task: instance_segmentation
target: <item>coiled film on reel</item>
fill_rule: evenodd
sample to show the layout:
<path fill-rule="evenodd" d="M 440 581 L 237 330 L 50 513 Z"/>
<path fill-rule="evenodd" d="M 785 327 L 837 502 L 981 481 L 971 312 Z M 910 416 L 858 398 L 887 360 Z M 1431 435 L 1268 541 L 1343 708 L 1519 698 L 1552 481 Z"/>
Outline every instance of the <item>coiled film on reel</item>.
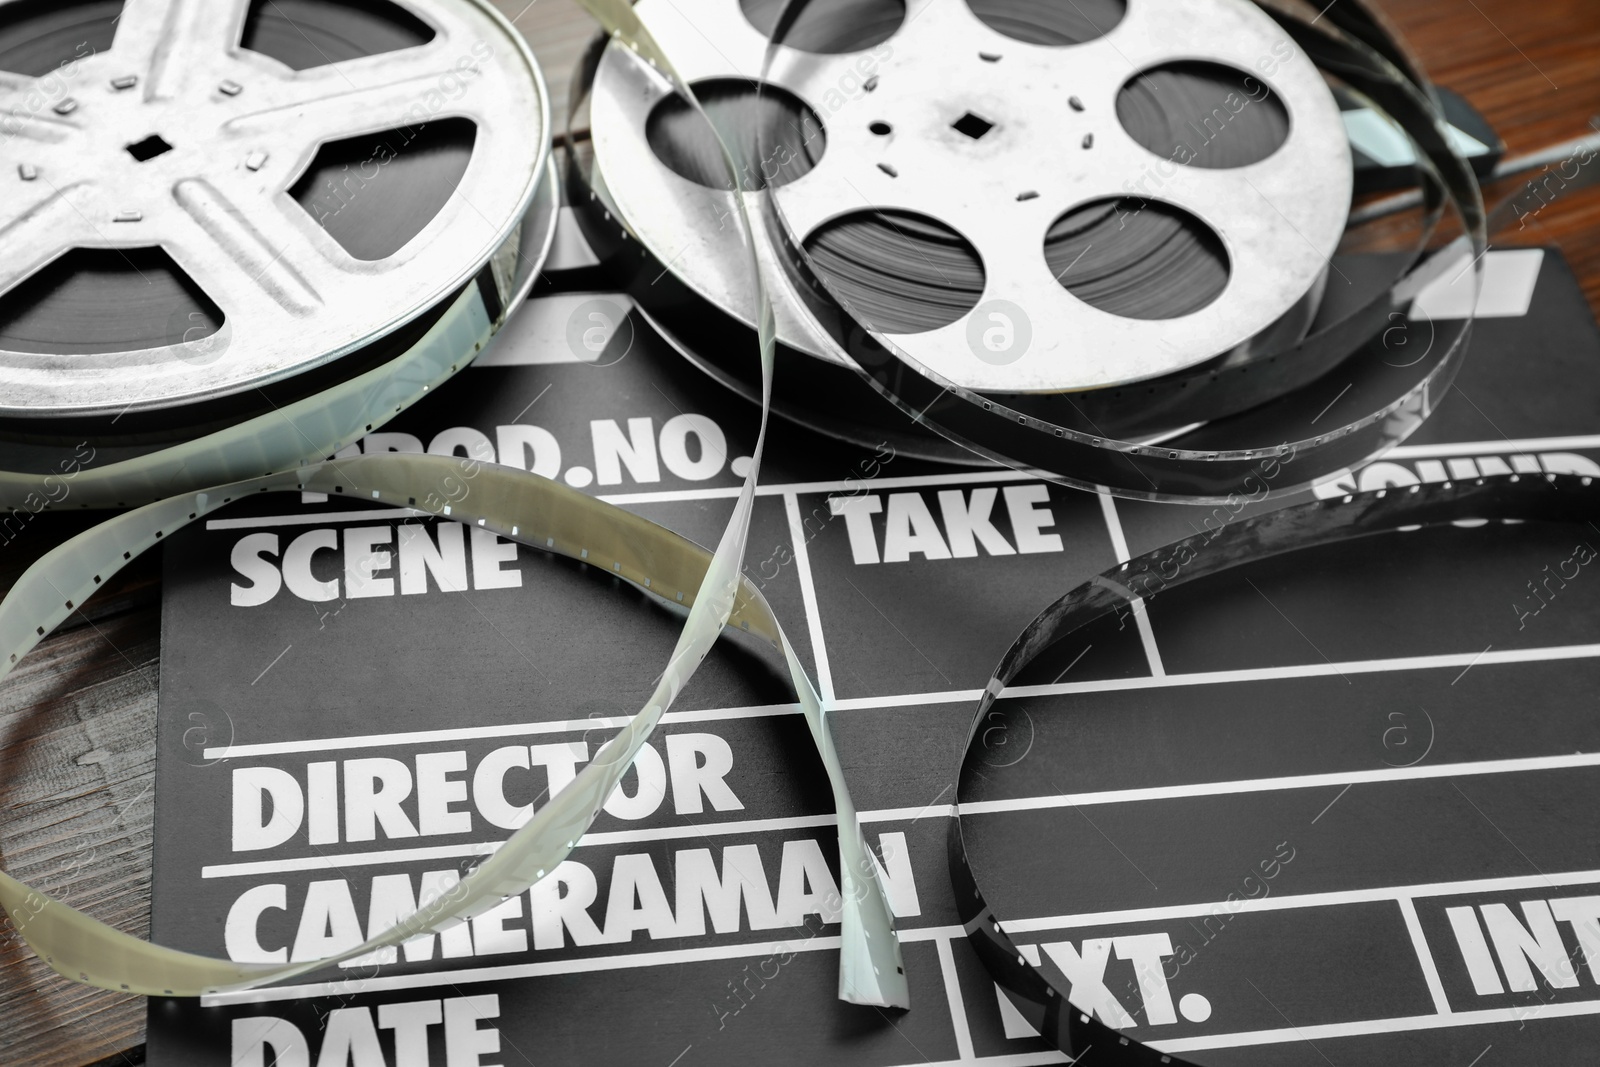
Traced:
<path fill-rule="evenodd" d="M 1101 485 L 1123 495 L 1158 499 L 1169 495 L 1218 500 L 1238 491 L 1262 463 L 1293 455 L 1298 466 L 1289 479 L 1300 486 L 1336 470 L 1356 465 L 1415 430 L 1451 379 L 1465 349 L 1466 321 L 1447 329 L 1437 352 L 1409 368 L 1416 376 L 1398 381 L 1369 353 L 1348 356 L 1370 337 L 1370 310 L 1375 306 L 1387 312 L 1409 295 L 1416 278 L 1403 278 L 1366 309 L 1308 338 L 1283 358 L 1259 357 L 1240 366 L 1293 379 L 1305 354 L 1346 353 L 1338 362 L 1347 387 L 1324 396 L 1317 384 L 1277 397 L 1270 405 L 1207 424 L 1196 433 L 1153 447 L 1114 440 L 1088 420 L 1053 420 L 1019 397 L 995 397 L 965 389 L 925 364 L 890 332 L 873 326 L 804 248 L 804 234 L 785 220 L 785 185 L 764 201 L 769 222 L 788 238 L 789 263 L 816 299 L 812 309 L 834 337 L 849 340 L 860 330 L 861 362 L 874 387 L 902 408 L 983 453 L 1088 489 Z M 1384 108 L 1419 146 L 1466 227 L 1469 257 L 1434 256 L 1430 267 L 1459 262 L 1458 270 L 1472 269 L 1485 243 L 1481 198 L 1472 174 L 1447 141 L 1424 83 L 1414 83 L 1359 37 L 1373 30 L 1365 14 L 1332 21 L 1348 33 L 1342 38 L 1290 15 L 1269 11 L 1282 29 L 1308 56 Z M 787 10 L 769 47 L 767 70 L 779 59 L 785 31 L 797 26 L 805 11 L 803 0 Z M 1323 410 L 1342 402 L 1326 432 L 1314 428 Z M 1058 395 L 1070 411 L 1074 396 Z"/>
<path fill-rule="evenodd" d="M 22 2 L 1 9 L 0 48 L 29 55 L 41 74 L 15 80 L 7 130 L 20 163 L 5 229 L 15 253 L 0 286 L 6 293 L 0 313 L 0 499 L 13 506 L 121 506 L 323 458 L 414 401 L 471 359 L 526 294 L 552 241 L 559 193 L 549 162 L 547 93 L 526 42 L 487 5 L 418 3 L 406 10 L 235 4 L 219 12 L 186 5 L 124 21 L 97 7 L 49 12 Z M 101 46 L 56 63 L 60 20 Z"/>
<path fill-rule="evenodd" d="M 1444 211 L 1440 179 L 1422 167 L 1428 198 L 1418 241 L 1355 306 L 1348 299 L 1305 337 L 1326 279 L 1325 268 L 1273 309 L 1275 320 L 1220 351 L 1205 343 L 1162 353 L 1177 370 L 1123 385 L 1040 394 L 966 388 L 950 369 L 1003 386 L 1042 329 L 1013 300 L 973 310 L 980 297 L 1000 299 L 963 234 L 928 216 L 874 212 L 863 188 L 892 187 L 914 173 L 892 146 L 902 137 L 938 142 L 942 157 L 917 160 L 918 171 L 982 169 L 984 147 L 1014 134 L 978 113 L 1007 114 L 1035 149 L 1050 150 L 1028 123 L 1044 100 L 1048 130 L 1093 116 L 1083 97 L 1062 85 L 981 104 L 972 80 L 1034 53 L 1093 48 L 1073 40 L 1103 37 L 1124 53 L 1151 30 L 1109 28 L 1127 5 L 1105 4 L 1065 15 L 1085 25 L 1051 28 L 1036 8 L 990 3 L 963 5 L 940 49 L 894 48 L 898 26 L 927 26 L 915 4 L 819 2 L 786 9 L 796 48 L 775 41 L 757 81 L 737 64 L 778 18 L 753 2 L 723 11 L 706 38 L 686 24 L 681 36 L 707 76 L 697 84 L 714 98 L 713 121 L 753 127 L 762 145 L 745 160 L 744 197 L 769 215 L 757 252 L 769 265 L 780 247 L 788 269 L 778 285 L 779 359 L 789 373 L 775 400 L 777 411 L 849 439 L 851 420 L 872 409 L 836 371 L 864 362 L 878 390 L 909 415 L 980 455 L 1082 486 L 1106 485 L 1127 496 L 1227 496 L 1270 449 L 1302 457 L 1290 480 L 1301 485 L 1365 458 L 1419 422 L 1404 411 L 1432 407 L 1417 380 L 1399 382 L 1364 345 L 1406 307 L 1422 280 L 1407 278 Z M 1169 61 L 1186 51 L 1166 44 L 1100 93 L 1101 136 L 1072 137 L 1073 163 L 1105 183 L 1126 170 L 1129 197 L 1079 200 L 1042 235 L 1049 270 L 1093 268 L 1079 294 L 1121 312 L 1119 327 L 1173 329 L 1191 306 L 1217 294 L 1215 230 L 1190 226 L 1157 195 L 1170 174 L 1231 175 L 1267 217 L 1284 215 L 1253 178 L 1296 140 L 1272 84 L 1313 59 L 1339 77 L 1350 63 L 1310 34 L 1307 50 L 1254 9 L 1266 44 L 1227 65 Z M 648 316 L 691 360 L 737 389 L 741 273 L 729 266 L 727 217 L 733 198 L 700 165 L 705 135 L 613 46 L 594 60 L 576 95 L 590 91 L 592 230 L 602 240 L 621 223 L 623 257 L 650 252 L 651 265 L 635 295 Z M 949 55 L 961 71 L 940 102 L 938 125 L 922 114 L 913 132 L 884 115 L 898 65 L 939 65 Z M 1343 364 L 1369 385 L 1353 389 L 1336 413 L 1389 408 L 1377 431 L 1346 418 L 1316 437 L 1298 432 L 1337 398 L 1344 381 L 1323 396 L 1314 385 Z M 1308 179 L 1294 196 L 1342 218 L 1349 196 L 1347 149 L 1336 130 L 1328 152 L 1344 168 L 1330 180 Z M 847 140 L 853 191 L 803 192 L 829 164 L 828 130 Z M 915 381 L 863 323 L 876 316 L 897 352 L 916 341 L 934 361 L 927 381 Z M 1054 206 L 1019 177 L 1009 207 L 1055 215 L 1076 201 L 1057 191 Z M 1300 111 L 1331 112 L 1331 95 L 1319 79 L 1299 83 L 1287 101 Z M 1389 101 L 1422 139 L 1433 139 L 1430 103 L 1421 97 Z M 1433 146 L 1458 198 L 1476 195 L 1446 144 Z M 1190 145 L 1150 152 L 1180 124 L 1213 160 L 1196 160 Z M 1149 445 L 1254 408 L 1253 415 L 1208 427 L 1176 449 Z M 1441 362 L 1458 360 L 1465 325 L 1446 326 Z M 1091 257 L 1109 227 L 1127 240 L 1101 265 Z M 1133 166 L 1101 165 L 1119 140 L 1137 144 Z M 942 391 L 947 383 L 981 411 L 985 401 L 1000 419 L 976 417 Z M 966 328 L 906 334 L 961 314 Z M 808 213 L 790 227 L 780 206 L 792 200 Z M 1184 263 L 1197 263 L 1189 286 L 1173 284 Z M 1212 461 L 1211 454 L 1252 453 L 1253 462 Z M 985 351 L 990 337 L 1010 338 L 1010 352 Z M 1312 248 L 1300 232 L 1284 239 Z"/>

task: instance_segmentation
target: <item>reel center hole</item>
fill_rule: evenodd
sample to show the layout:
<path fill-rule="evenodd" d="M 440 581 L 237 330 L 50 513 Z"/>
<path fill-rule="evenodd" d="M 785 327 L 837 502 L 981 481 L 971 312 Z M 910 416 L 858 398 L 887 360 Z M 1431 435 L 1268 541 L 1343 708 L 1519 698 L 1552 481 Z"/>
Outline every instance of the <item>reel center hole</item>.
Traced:
<path fill-rule="evenodd" d="M 881 136 L 888 136 L 892 131 L 892 126 L 888 123 L 880 120 L 869 123 L 869 129 L 874 135 Z"/>
<path fill-rule="evenodd" d="M 974 140 L 979 140 L 994 128 L 996 124 L 969 110 L 951 124 L 952 128 Z M 878 132 L 874 127 L 874 132 Z"/>
<path fill-rule="evenodd" d="M 143 163 L 172 150 L 173 146 L 158 134 L 153 134 L 143 139 L 126 145 L 125 149 L 134 160 Z"/>

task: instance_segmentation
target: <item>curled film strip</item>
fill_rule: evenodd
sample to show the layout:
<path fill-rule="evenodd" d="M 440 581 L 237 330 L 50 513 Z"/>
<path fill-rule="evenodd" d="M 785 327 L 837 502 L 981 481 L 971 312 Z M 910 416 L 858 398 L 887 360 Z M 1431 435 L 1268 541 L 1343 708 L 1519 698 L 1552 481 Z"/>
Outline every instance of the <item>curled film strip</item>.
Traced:
<path fill-rule="evenodd" d="M 1447 195 L 1467 234 L 1415 271 L 1409 259 L 1378 300 L 1282 355 L 1241 357 L 1224 393 L 1254 371 L 1261 392 L 1229 398 L 1241 412 L 1289 387 L 1313 382 L 1334 364 L 1372 379 L 1350 417 L 1330 433 L 1265 448 L 1250 437 L 1275 423 L 1221 420 L 1201 430 L 1215 451 L 1165 446 L 1157 448 L 1110 440 L 1066 392 L 1050 400 L 1071 405 L 1082 429 L 1039 419 L 1023 399 L 1002 402 L 941 374 L 894 330 L 874 325 L 883 309 L 835 263 L 819 262 L 815 224 L 826 216 L 803 199 L 800 223 L 787 217 L 785 198 L 799 183 L 777 187 L 761 202 L 775 247 L 785 248 L 797 290 L 820 295 L 810 306 L 827 333 L 849 351 L 877 389 L 908 413 L 986 455 L 1087 488 L 1106 487 L 1130 497 L 1203 499 L 1271 496 L 1372 457 L 1413 431 L 1451 382 L 1464 352 L 1470 320 L 1462 322 L 1435 359 L 1397 387 L 1392 376 L 1349 355 L 1378 323 L 1442 270 L 1473 271 L 1486 244 L 1486 220 L 1475 180 L 1447 143 L 1426 81 L 1386 57 L 1404 55 L 1356 4 L 1335 20 L 1340 36 L 1276 13 L 1277 24 L 1318 64 L 1384 108 L 1421 150 L 1429 229 L 1436 220 L 1440 194 Z M 1110 1027 L 1019 952 L 985 898 L 968 855 L 959 804 L 986 769 L 980 758 L 986 718 L 1007 683 L 1040 651 L 1070 630 L 1141 597 L 1136 580 L 1173 585 L 1172 567 L 1183 582 L 1241 560 L 1381 530 L 1466 517 L 1519 517 L 1549 509 L 1550 485 L 1512 481 L 1422 494 L 1383 494 L 1273 513 L 1234 530 L 1225 544 L 1206 548 L 1206 566 L 1193 566 L 1198 543 L 1182 542 L 1092 581 L 1051 607 L 1023 633 L 997 669 L 977 709 L 960 769 L 949 841 L 950 872 L 961 921 L 979 958 L 1022 1016 L 1052 1045 L 1070 1057 L 1120 1065 L 1181 1062 Z M 809 0 L 794 0 L 776 22 L 761 84 L 784 58 L 785 33 L 802 34 Z M 1004 58 L 988 38 L 961 40 L 979 64 L 999 64 Z M 1566 494 L 1569 511 L 1594 504 L 1584 478 L 1577 494 Z M 806 77 L 838 75 L 810 55 L 799 67 Z M 1223 378 L 1208 370 L 1203 378 L 1179 375 L 1174 391 Z M 873 96 L 884 94 L 895 72 L 886 61 Z M 912 79 L 914 98 L 938 97 L 925 80 Z M 1185 51 L 1202 46 L 1203 28 L 1181 37 Z M 1090 404 L 1104 403 L 1106 391 L 1081 397 Z M 1128 389 L 1136 403 L 1158 393 Z M 768 143 L 757 159 L 784 147 Z M 917 115 L 916 100 L 902 110 Z"/>
<path fill-rule="evenodd" d="M 0 873 L 0 900 L 21 935 L 58 973 L 86 984 L 149 995 L 195 996 L 285 979 L 391 946 L 493 907 L 555 869 L 591 825 L 654 727 L 727 624 L 753 632 L 783 653 L 832 783 L 841 826 L 855 828 L 856 852 L 844 840 L 843 923 L 856 932 L 841 960 L 841 997 L 857 1002 L 906 1006 L 905 981 L 894 936 L 854 815 L 829 730 L 803 669 L 761 594 L 738 574 L 739 554 L 723 550 L 740 542 L 748 506 L 739 508 L 716 555 L 650 522 L 536 475 L 456 457 L 378 454 L 337 460 L 172 498 L 117 515 L 51 551 L 29 568 L 0 605 L 0 673 L 8 673 L 24 655 L 131 558 L 181 527 L 249 494 L 271 491 L 315 491 L 423 510 L 485 528 L 523 544 L 589 562 L 690 609 L 683 633 L 643 710 L 597 753 L 595 760 L 474 871 L 399 925 L 337 957 L 282 965 L 236 963 L 167 949 L 121 933 Z"/>
<path fill-rule="evenodd" d="M 840 998 L 854 1003 L 909 1007 L 909 989 L 887 899 L 872 864 L 836 755 L 819 697 L 792 650 L 784 640 L 785 657 L 807 720 L 830 775 L 838 820 L 844 908 L 841 918 Z M 741 201 L 735 217 L 744 237 L 750 272 L 756 283 L 756 321 L 761 380 L 761 421 L 753 457 L 734 510 L 713 558 L 713 571 L 719 564 L 729 570 L 724 580 L 729 591 L 739 579 L 771 406 L 775 345 L 775 319 L 764 271 L 755 252 L 754 221 Z M 705 115 L 700 103 L 628 0 L 579 0 L 612 39 L 622 43 L 658 76 L 666 79 L 690 106 Z M 731 186 L 737 184 L 738 167 L 725 139 L 718 135 L 718 149 Z M 712 570 L 707 570 L 706 586 L 712 581 Z M 716 634 L 707 634 L 706 648 Z M 692 618 L 683 631 L 689 635 Z"/>
<path fill-rule="evenodd" d="M 242 964 L 167 949 L 122 933 L 1 873 L 0 899 L 23 938 L 61 975 L 89 985 L 150 995 L 196 995 L 263 984 L 362 956 L 479 913 L 540 879 L 575 847 L 658 722 L 726 625 L 735 622 L 766 637 L 782 652 L 835 793 L 842 866 L 840 997 L 863 1004 L 908 1007 L 908 988 L 888 907 L 858 826 L 819 698 L 759 592 L 743 584 L 740 572 L 765 432 L 765 416 L 743 488 L 716 551 L 709 554 L 658 526 L 529 473 L 444 457 L 376 455 L 308 463 L 303 453 L 292 469 L 184 493 L 123 513 L 55 548 L 31 566 L 0 604 L 1 674 L 9 672 L 19 659 L 123 564 L 173 530 L 249 493 L 279 490 L 330 492 L 422 509 L 483 527 L 524 543 L 593 563 L 607 560 L 613 572 L 663 597 L 669 589 L 689 610 L 678 644 L 646 705 L 574 780 L 471 874 L 384 934 L 337 957 L 285 965 Z M 353 413 L 363 429 L 344 423 L 341 432 L 353 440 L 381 420 L 396 393 L 382 392 L 381 407 L 363 389 L 381 389 L 390 368 L 379 368 L 343 389 L 337 406 L 311 398 L 305 416 L 317 430 Z M 591 0 L 585 5 L 609 33 L 689 96 L 654 40 L 624 0 Z M 156 458 L 100 477 L 106 500 L 122 501 L 174 474 Z M 452 357 L 448 345 L 471 338 L 476 353 L 488 316 L 469 288 L 451 308 L 480 331 L 439 330 L 429 358 Z M 224 462 L 205 471 L 251 469 L 250 459 L 268 458 L 250 435 L 262 427 L 246 423 L 209 443 L 227 449 Z M 770 312 L 761 348 L 764 377 L 771 373 Z M 330 434 L 310 442 L 319 461 L 341 437 Z M 544 119 L 542 85 L 524 45 L 517 48 L 532 70 Z M 198 24 L 198 7 L 177 9 Z M 457 349 L 450 373 L 467 358 Z M 516 33 L 493 15 L 509 38 Z"/>
<path fill-rule="evenodd" d="M 1270 511 L 1167 545 L 1088 580 L 1047 607 L 1025 627 L 1002 658 L 980 697 L 958 774 L 947 842 L 948 859 L 959 919 L 975 952 L 1016 1009 L 1047 1041 L 1077 1062 L 1124 1065 L 1186 1065 L 1191 1062 L 1144 1044 L 1102 1021 L 1099 1006 L 1071 1001 L 1070 989 L 1021 952 L 985 895 L 977 864 L 972 860 L 960 811 L 981 779 L 1004 772 L 985 756 L 984 736 L 1007 685 L 1047 648 L 1099 617 L 1132 611 L 1138 601 L 1235 567 L 1279 555 L 1398 531 L 1465 522 L 1508 522 L 1580 523 L 1592 526 L 1600 507 L 1600 488 L 1587 476 L 1547 474 L 1542 477 L 1505 476 L 1374 491 Z"/>

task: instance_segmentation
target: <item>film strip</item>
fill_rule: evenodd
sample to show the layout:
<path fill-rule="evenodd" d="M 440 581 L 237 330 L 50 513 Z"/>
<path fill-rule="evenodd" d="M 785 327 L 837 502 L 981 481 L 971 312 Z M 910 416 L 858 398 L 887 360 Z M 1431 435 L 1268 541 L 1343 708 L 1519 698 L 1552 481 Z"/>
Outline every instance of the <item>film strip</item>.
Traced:
<path fill-rule="evenodd" d="M 1009 682 L 1048 647 L 1098 618 L 1136 610 L 1138 601 L 1242 564 L 1292 552 L 1403 530 L 1465 522 L 1593 523 L 1600 496 L 1590 476 L 1548 474 L 1525 477 L 1518 475 L 1372 491 L 1273 511 L 1165 546 L 1089 580 L 1050 605 L 1025 628 L 1005 654 L 979 701 L 957 781 L 955 806 L 947 840 L 952 886 L 969 942 L 1017 1010 L 1046 1040 L 1078 1062 L 1129 1064 L 1185 1064 L 1191 1062 L 1136 1041 L 1101 1020 L 1099 1005 L 1072 1002 L 1070 983 L 1064 984 L 1020 951 L 985 896 L 979 871 L 970 857 L 959 808 L 981 778 L 1005 774 L 986 754 L 983 736 L 1003 714 L 994 707 Z"/>
<path fill-rule="evenodd" d="M 6 671 L 122 565 L 170 532 L 245 494 L 270 491 L 327 492 L 433 511 L 578 560 L 607 560 L 613 572 L 665 598 L 668 588 L 689 611 L 679 642 L 644 708 L 574 781 L 466 878 L 379 937 L 339 956 L 278 967 L 235 963 L 162 948 L 115 930 L 0 873 L 0 898 L 18 931 L 58 974 L 87 984 L 146 995 L 196 996 L 280 980 L 361 956 L 480 913 L 545 876 L 574 848 L 725 624 L 755 630 L 782 652 L 834 789 L 844 873 L 840 997 L 861 1004 L 908 1006 L 907 986 L 888 908 L 861 835 L 819 699 L 760 594 L 739 577 L 766 423 L 737 504 L 716 552 L 710 554 L 654 525 L 532 474 L 441 457 L 368 456 L 306 464 L 304 448 L 320 459 L 335 442 L 353 440 L 430 389 L 445 358 L 451 374 L 482 347 L 506 309 L 489 316 L 483 287 L 473 284 L 399 366 L 434 372 L 409 394 L 386 365 L 309 401 L 302 415 L 325 435 L 313 438 L 291 419 L 278 441 L 299 436 L 300 459 L 289 469 L 157 501 L 115 517 L 54 549 L 28 570 L 0 604 Z M 202 442 L 100 476 L 100 490 L 123 504 L 133 486 L 195 484 L 174 475 Z M 206 444 L 223 447 L 222 461 L 198 473 L 204 483 L 223 470 L 283 464 L 287 457 L 258 451 L 260 423 L 245 423 Z M 672 68 L 626 2 L 592 7 L 600 22 L 657 70 L 671 76 Z M 518 55 L 529 64 L 542 118 L 548 115 L 538 71 L 519 39 Z M 485 5 L 460 9 L 490 16 L 509 38 L 516 34 Z M 537 176 L 545 170 L 545 120 L 540 127 Z M 764 374 L 770 375 L 771 340 L 762 345 Z M 333 434 L 333 419 L 355 414 L 358 425 L 344 424 Z"/>
<path fill-rule="evenodd" d="M 909 993 L 889 905 L 865 845 L 826 726 L 820 699 L 801 665 L 785 641 L 785 655 L 815 741 L 824 758 L 838 807 L 844 908 L 841 920 L 840 999 L 855 1003 L 909 1007 Z M 767 432 L 775 358 L 775 317 L 765 275 L 755 251 L 755 223 L 741 200 L 736 216 L 748 241 L 751 274 L 755 285 L 757 334 L 761 376 L 761 421 L 750 467 L 706 579 L 707 586 L 719 564 L 728 570 L 723 580 L 730 590 L 739 580 Z M 710 123 L 701 104 L 628 0 L 581 0 L 611 38 L 622 43 L 654 71 L 669 80 L 685 102 Z M 717 135 L 717 148 L 730 185 L 737 187 L 739 168 L 725 137 Z M 608 792 L 601 795 L 589 818 L 596 816 Z M 706 648 L 715 637 L 715 630 L 704 635 Z"/>
<path fill-rule="evenodd" d="M 493 907 L 555 869 L 592 823 L 655 726 L 726 624 L 754 633 L 783 655 L 833 784 L 840 826 L 845 867 L 844 922 L 856 932 L 858 957 L 847 952 L 841 964 L 841 997 L 858 1003 L 905 1003 L 905 982 L 889 915 L 880 895 L 819 700 L 764 597 L 737 573 L 738 555 L 714 555 L 654 524 L 538 476 L 469 460 L 436 456 L 371 455 L 331 461 L 151 504 L 116 516 L 51 551 L 28 570 L 0 605 L 0 646 L 5 649 L 4 673 L 133 557 L 175 531 L 246 495 L 275 491 L 315 491 L 418 509 L 492 531 L 527 545 L 599 566 L 689 610 L 683 636 L 646 705 L 577 777 L 472 873 L 391 930 L 340 956 L 279 966 L 235 963 L 167 949 L 126 935 L 0 872 L 0 900 L 20 933 L 57 973 L 86 984 L 145 995 L 197 996 L 287 979 L 391 946 Z M 742 535 L 739 511 L 729 531 Z"/>

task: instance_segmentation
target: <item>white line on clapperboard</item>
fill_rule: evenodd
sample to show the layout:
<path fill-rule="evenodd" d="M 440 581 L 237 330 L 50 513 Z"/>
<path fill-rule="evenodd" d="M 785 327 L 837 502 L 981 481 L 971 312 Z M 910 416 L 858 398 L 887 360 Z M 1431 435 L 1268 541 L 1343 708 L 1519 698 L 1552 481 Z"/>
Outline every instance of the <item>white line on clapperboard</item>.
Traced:
<path fill-rule="evenodd" d="M 820 609 L 809 559 L 808 537 L 800 516 L 797 496 L 791 492 L 783 496 L 794 561 L 808 625 L 808 634 L 812 647 L 814 669 L 820 696 L 825 706 L 831 706 L 835 698 L 833 683 L 820 616 Z"/>
<path fill-rule="evenodd" d="M 1571 754 L 1315 774 L 1087 792 L 968 803 L 961 807 L 964 816 L 1247 794 L 1261 792 L 1509 774 L 1600 767 L 1600 753 Z M 479 856 L 495 852 L 502 842 L 492 841 L 253 861 L 204 866 L 200 872 L 205 879 L 302 870 L 315 870 Z M 595 846 L 819 828 L 834 824 L 834 814 L 823 814 L 594 832 L 584 835 L 584 844 Z M 925 816 L 950 817 L 954 809 L 949 805 L 863 810 L 858 817 L 866 823 L 913 821 Z"/>
<path fill-rule="evenodd" d="M 1011 687 L 1005 690 L 1004 697 L 1027 698 L 1332 676 L 1337 677 L 1398 671 L 1460 668 L 1473 661 L 1480 668 L 1526 663 L 1600 658 L 1600 643 L 1533 648 L 1439 654 L 1173 674 L 1158 677 L 1142 676 Z M 567 732 L 625 726 L 627 716 L 522 723 L 485 727 L 464 727 L 232 745 L 205 749 L 202 757 L 209 760 L 354 749 Z M 835 700 L 833 710 L 844 712 L 869 711 L 947 703 L 975 703 L 983 691 L 968 689 Z M 765 717 L 797 713 L 795 704 L 779 704 L 731 708 L 670 711 L 661 718 L 665 725 Z"/>
<path fill-rule="evenodd" d="M 1373 902 L 1398 902 L 1404 911 L 1414 898 L 1591 884 L 1600 880 L 1600 870 L 1591 870 L 1232 900 L 1008 921 L 1004 924 L 1010 935 L 1084 927 L 1201 917 L 1219 911 L 1268 912 Z M 779 950 L 791 952 L 836 950 L 841 940 L 835 935 L 812 937 L 794 942 L 765 942 L 625 954 L 585 959 L 502 965 L 358 979 L 362 992 L 430 988 L 444 981 L 461 984 L 767 956 Z M 1152 1042 L 1156 1048 L 1167 1053 L 1516 1021 L 1525 1017 L 1526 1007 L 1451 1012 L 1432 981 L 1436 1014 L 1230 1033 Z M 938 951 L 948 999 L 954 1017 L 965 1023 L 965 1012 L 949 946 L 966 933 L 959 925 L 900 930 L 900 941 L 909 944 L 932 941 Z M 340 994 L 351 983 L 339 981 L 241 991 L 202 998 L 205 1005 L 261 1003 Z M 1052 1054 L 973 1058 L 969 1035 L 962 1043 L 958 1024 L 959 1061 L 994 1065 L 1063 1062 Z M 1600 1014 L 1600 1000 L 1542 1005 L 1541 1014 L 1558 1017 Z"/>
<path fill-rule="evenodd" d="M 1056 807 L 1457 776 L 1511 773 L 1598 765 L 1600 755 L 1569 755 L 1120 790 L 968 805 L 970 812 Z M 1008 695 L 1027 696 L 1402 670 L 1451 668 L 1476 659 L 1486 666 L 1600 657 L 1600 645 L 1588 645 L 1412 657 L 1015 688 Z M 1438 1014 L 1234 1033 L 1154 1043 L 1163 1051 L 1174 1052 L 1516 1021 L 1522 1008 L 1450 1013 L 1418 923 L 1406 923 Z M 1244 911 L 1273 911 L 1366 902 L 1394 901 L 1405 916 L 1415 897 L 1581 885 L 1600 881 L 1600 870 L 1293 895 L 1236 901 L 1231 906 Z M 448 980 L 457 983 L 767 955 L 770 945 L 729 946 L 451 971 Z M 600 719 L 491 728 L 415 732 L 210 750 L 207 758 L 352 748 L 594 728 Z M 900 938 L 907 943 L 931 940 L 941 947 L 941 973 L 957 1030 L 959 1062 L 1003 1067 L 1065 1062 L 1053 1053 L 975 1058 L 960 1035 L 966 1016 L 956 973 L 942 958 L 951 940 L 965 935 L 959 926 L 903 930 Z M 1209 903 L 1028 919 L 1006 923 L 1013 933 L 1207 915 L 1221 903 Z M 337 857 L 324 861 L 281 860 L 265 865 L 278 872 L 309 865 L 377 863 L 479 854 L 496 847 L 487 843 Z M 832 815 L 700 825 L 695 836 L 832 825 Z M 206 1003 L 256 1002 L 335 994 L 344 986 L 337 982 L 208 997 Z M 677 722 L 762 717 L 795 712 L 792 704 L 670 713 Z M 977 690 L 840 702 L 858 710 L 977 699 Z M 867 823 L 949 815 L 949 805 L 862 812 Z M 685 832 L 674 828 L 592 833 L 589 844 L 661 839 Z M 367 979 L 363 988 L 424 988 L 439 983 L 439 972 Z M 1600 1001 L 1544 1006 L 1551 1017 L 1600 1014 Z M 204 868 L 203 878 L 250 874 L 261 864 L 246 863 Z M 837 948 L 838 937 L 814 937 L 795 947 L 807 951 Z"/>
<path fill-rule="evenodd" d="M 880 477 L 869 480 L 845 480 L 762 484 L 757 487 L 757 496 L 857 492 L 869 484 L 875 490 L 1041 480 L 1037 472 L 1003 469 L 935 475 Z M 1600 435 L 1575 436 L 1400 446 L 1385 453 L 1384 459 L 1410 459 L 1489 454 L 1504 455 L 1578 449 L 1600 449 Z M 208 530 L 249 529 L 360 520 L 388 515 L 428 516 L 408 508 L 377 508 L 343 512 L 303 513 L 247 518 L 212 519 L 205 524 Z M 678 490 L 645 491 L 598 495 L 600 500 L 618 505 L 699 501 L 736 498 L 740 489 L 736 486 Z"/>
<path fill-rule="evenodd" d="M 1151 675 L 1159 678 L 1166 674 L 1156 643 L 1143 598 L 1134 598 L 1130 605 Z M 1118 564 L 1128 563 L 1132 558 L 1113 497 L 1106 490 L 1101 490 L 1097 495 L 1116 559 Z"/>

